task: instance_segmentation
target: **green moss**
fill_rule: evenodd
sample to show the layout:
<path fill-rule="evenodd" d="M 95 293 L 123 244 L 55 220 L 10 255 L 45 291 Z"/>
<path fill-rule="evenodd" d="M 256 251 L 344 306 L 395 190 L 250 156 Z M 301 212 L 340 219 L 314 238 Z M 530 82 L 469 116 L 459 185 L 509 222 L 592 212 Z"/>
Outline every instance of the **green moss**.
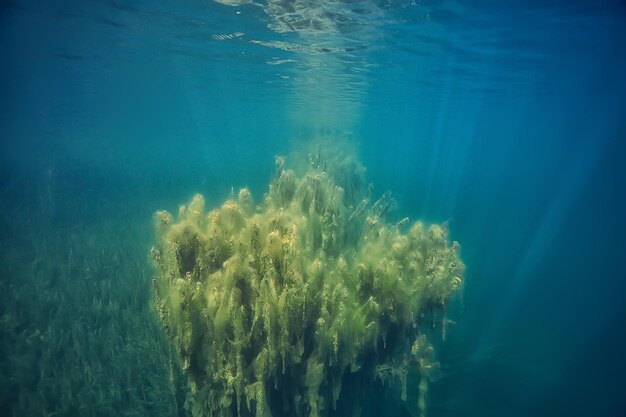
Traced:
<path fill-rule="evenodd" d="M 425 314 L 443 308 L 462 283 L 464 265 L 458 257 L 458 243 L 449 243 L 446 227 L 416 223 L 403 232 L 407 219 L 393 225 L 385 217 L 396 204 L 387 192 L 376 203 L 370 204 L 371 187 L 365 186 L 363 168 L 350 153 L 318 150 L 309 154 L 304 170 L 285 169 L 285 157 L 276 157 L 276 174 L 261 205 L 255 207 L 251 194 L 245 189 L 221 206 L 205 214 L 203 197 L 197 194 L 189 205 L 181 207 L 176 221 L 164 211 L 156 213 L 157 243 L 152 252 L 156 271 L 156 304 L 160 317 L 181 360 L 190 388 L 186 406 L 193 416 L 335 416 L 337 401 L 352 402 L 354 413 L 377 378 L 387 385 L 400 383 L 402 400 L 406 399 L 406 373 L 416 369 L 421 377 L 419 403 L 412 406 L 424 412 L 427 384 L 436 366 L 431 345 L 420 329 Z M 342 399 L 342 382 L 347 373 L 364 388 Z"/>

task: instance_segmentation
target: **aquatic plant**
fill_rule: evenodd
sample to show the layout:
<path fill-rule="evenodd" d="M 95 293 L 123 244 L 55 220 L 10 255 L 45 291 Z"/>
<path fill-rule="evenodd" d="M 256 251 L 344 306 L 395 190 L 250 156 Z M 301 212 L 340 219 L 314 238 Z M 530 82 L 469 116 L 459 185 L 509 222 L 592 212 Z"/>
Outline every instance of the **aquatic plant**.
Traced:
<path fill-rule="evenodd" d="M 0 416 L 171 416 L 179 414 L 176 362 L 172 363 L 164 333 L 150 306 L 150 269 L 146 257 L 147 239 L 142 236 L 146 229 L 142 221 L 125 212 L 124 219 L 115 220 L 112 215 L 95 224 L 84 220 L 90 213 L 71 205 L 72 220 L 67 224 L 50 213 L 51 204 L 46 201 L 42 211 L 36 207 L 41 195 L 33 193 L 34 197 L 10 210 L 5 208 L 1 213 L 0 263 L 3 267 L 0 284 Z M 103 211 L 113 212 L 103 203 Z M 95 208 L 87 207 L 92 213 Z"/>
<path fill-rule="evenodd" d="M 157 241 L 151 255 L 155 266 L 155 306 L 187 376 L 189 389 L 185 407 L 195 416 L 340 416 L 338 408 L 360 416 L 359 406 L 377 381 L 401 386 L 401 399 L 406 400 L 408 372 L 417 372 L 420 378 L 418 403 L 413 406 L 423 414 L 428 383 L 436 368 L 432 346 L 422 329 L 424 321 L 435 311 L 442 310 L 461 285 L 464 268 L 456 241 L 450 245 L 446 226 L 416 224 L 408 225 L 408 218 L 394 224 L 386 220 L 395 203 L 388 192 L 371 205 L 372 186 L 366 186 L 363 168 L 349 152 L 317 150 L 309 153 L 304 169 L 287 169 L 284 156 L 276 157 L 276 172 L 262 203 L 256 207 L 250 192 L 245 187 L 219 207 L 206 213 L 204 197 L 196 194 L 188 205 L 181 206 L 176 217 L 165 211 L 155 213 Z"/>

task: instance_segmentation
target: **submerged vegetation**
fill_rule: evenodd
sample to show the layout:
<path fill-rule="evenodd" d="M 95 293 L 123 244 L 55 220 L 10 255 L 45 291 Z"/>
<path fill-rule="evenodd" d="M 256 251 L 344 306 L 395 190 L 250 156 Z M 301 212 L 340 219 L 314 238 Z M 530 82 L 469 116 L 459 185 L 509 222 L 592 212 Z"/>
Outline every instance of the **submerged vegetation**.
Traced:
<path fill-rule="evenodd" d="M 86 201 L 83 193 L 80 200 L 70 198 L 66 189 L 59 190 L 61 181 L 50 180 L 39 191 L 24 187 L 24 197 L 11 196 L 21 204 L 3 208 L 0 220 L 0 380 L 0 416 L 176 416 L 182 408 L 182 399 L 177 402 L 176 366 L 172 366 L 166 338 L 150 307 L 150 271 L 145 252 L 148 245 L 147 222 L 138 221 L 133 215 L 94 197 L 82 208 L 76 201 Z M 94 222 L 88 215 L 94 216 L 100 221 Z"/>
<path fill-rule="evenodd" d="M 159 206 L 150 193 L 138 197 L 133 186 L 114 201 L 105 193 L 84 194 L 88 187 L 75 185 L 76 178 L 48 176 L 36 185 L 3 184 L 4 199 L 0 200 L 0 416 L 171 416 L 191 414 L 206 416 L 267 416 L 392 415 L 403 397 L 414 414 L 425 404 L 425 393 L 436 366 L 426 330 L 459 285 L 463 270 L 455 246 L 448 245 L 445 228 L 388 220 L 395 203 L 388 192 L 372 204 L 372 190 L 364 181 L 364 168 L 350 155 L 334 149 L 288 159 L 297 169 L 288 169 L 284 158 L 278 158 L 274 177 L 264 201 L 255 203 L 246 189 L 206 214 L 202 197 L 197 197 L 174 218 L 164 212 L 157 213 L 158 239 L 152 259 L 157 266 L 156 291 L 151 290 L 148 250 L 152 241 L 148 212 Z M 160 317 L 154 312 L 150 297 L 154 292 Z M 372 412 L 372 393 L 381 412 Z"/>
<path fill-rule="evenodd" d="M 284 157 L 276 157 L 276 173 L 262 202 L 256 206 L 250 192 L 244 188 L 218 208 L 206 212 L 204 198 L 197 194 L 187 206 L 181 206 L 176 217 L 165 211 L 156 212 L 157 242 L 151 253 L 155 267 L 155 303 L 162 323 L 180 360 L 190 390 L 185 405 L 194 417 L 217 416 L 303 416 L 368 415 L 361 409 L 377 383 L 399 386 L 401 400 L 407 400 L 407 376 L 414 371 L 420 378 L 417 403 L 410 406 L 423 415 L 429 381 L 437 367 L 431 344 L 422 328 L 433 312 L 442 311 L 462 283 L 464 265 L 459 258 L 457 242 L 449 243 L 446 226 L 409 223 L 406 218 L 394 224 L 387 219 L 395 204 L 388 191 L 372 204 L 372 188 L 365 183 L 364 170 L 351 153 L 334 148 L 316 148 L 289 170 Z"/>

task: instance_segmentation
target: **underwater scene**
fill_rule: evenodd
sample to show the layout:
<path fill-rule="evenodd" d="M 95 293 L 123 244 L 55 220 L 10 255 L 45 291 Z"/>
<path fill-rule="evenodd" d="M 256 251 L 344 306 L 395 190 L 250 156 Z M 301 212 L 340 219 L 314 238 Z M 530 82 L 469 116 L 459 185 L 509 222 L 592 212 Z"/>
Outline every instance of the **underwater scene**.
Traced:
<path fill-rule="evenodd" d="M 114 0 L 64 1 L 4 0 L 0 8 L 0 416 L 351 417 L 626 416 L 626 4 L 619 0 L 466 0 Z"/>

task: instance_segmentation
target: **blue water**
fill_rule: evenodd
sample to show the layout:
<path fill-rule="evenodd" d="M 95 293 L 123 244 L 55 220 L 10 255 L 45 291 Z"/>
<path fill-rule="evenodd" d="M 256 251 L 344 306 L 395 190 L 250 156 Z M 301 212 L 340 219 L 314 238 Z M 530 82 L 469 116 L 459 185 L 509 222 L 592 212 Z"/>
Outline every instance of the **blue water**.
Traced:
<path fill-rule="evenodd" d="M 175 394 L 168 390 L 167 344 L 151 316 L 148 250 L 153 239 L 152 212 L 164 208 L 171 211 L 198 191 L 206 196 L 209 207 L 226 199 L 232 187 L 248 186 L 259 202 L 274 168 L 272 158 L 320 135 L 354 140 L 376 191 L 393 190 L 401 214 L 431 222 L 449 221 L 451 237 L 460 242 L 467 269 L 463 294 L 448 314 L 456 323 L 436 345 L 443 372 L 429 392 L 428 416 L 620 416 L 625 414 L 626 226 L 626 8 L 620 1 L 330 1 L 284 0 L 229 6 L 208 0 L 126 2 L 122 0 L 44 2 L 11 0 L 0 5 L 0 315 L 0 415 L 41 415 L 58 411 L 60 415 L 173 415 Z M 300 15 L 284 12 L 296 2 Z M 100 299 L 109 307 L 94 313 Z M 404 415 L 394 407 L 389 414 Z"/>

